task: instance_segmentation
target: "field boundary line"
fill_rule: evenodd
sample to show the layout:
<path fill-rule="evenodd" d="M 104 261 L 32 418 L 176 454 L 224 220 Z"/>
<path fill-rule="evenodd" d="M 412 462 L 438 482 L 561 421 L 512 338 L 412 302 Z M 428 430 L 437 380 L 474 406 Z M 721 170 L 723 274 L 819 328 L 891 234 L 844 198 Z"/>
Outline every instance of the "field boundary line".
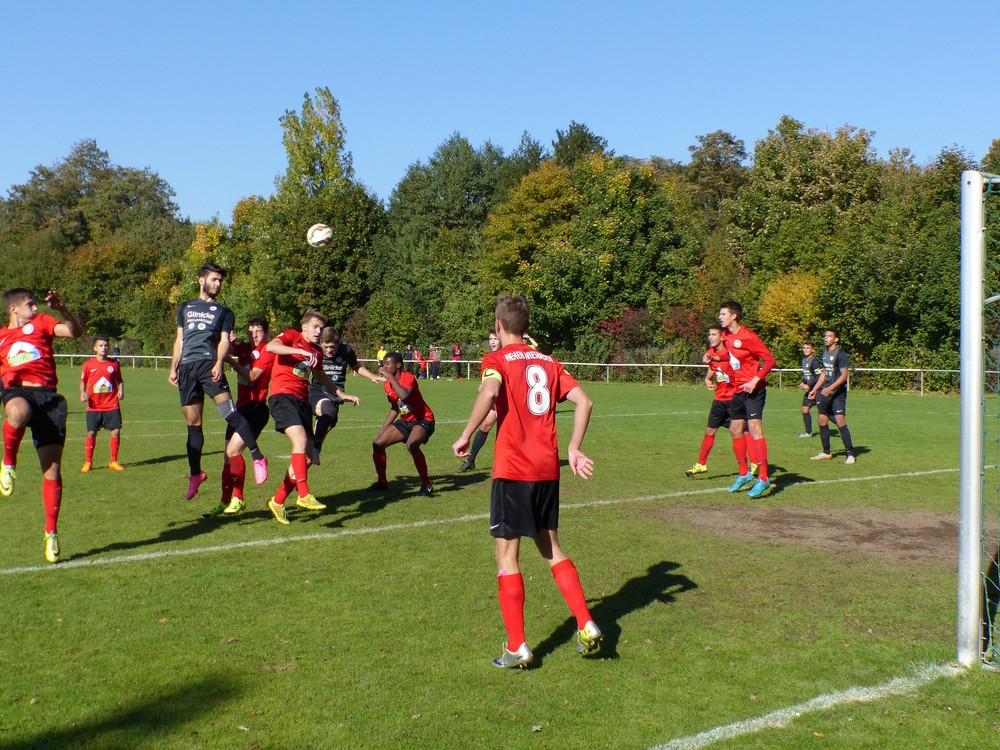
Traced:
<path fill-rule="evenodd" d="M 299 542 L 309 542 L 401 530 L 487 519 L 488 512 L 437 519 L 428 519 L 411 522 L 283 537 L 279 537 L 184 549 L 175 549 L 103 558 L 68 560 L 55 565 L 51 564 L 0 569 L 0 576 L 11 576 L 28 573 L 68 570 L 83 567 L 120 564 L 235 550 Z M 562 509 L 581 509 L 614 505 L 621 505 L 690 496 L 727 493 L 724 487 L 708 487 L 697 490 L 682 490 L 668 493 L 560 504 Z M 784 486 L 786 488 L 802 485 L 818 485 L 924 476 L 936 474 L 957 472 L 958 468 L 945 468 L 911 472 L 818 480 L 803 479 Z"/>
<path fill-rule="evenodd" d="M 942 665 L 931 665 L 918 669 L 915 675 L 904 677 L 896 677 L 881 685 L 872 687 L 855 687 L 818 696 L 802 703 L 774 711 L 756 718 L 738 721 L 693 735 L 679 738 L 653 746 L 648 750 L 698 750 L 720 741 L 735 738 L 768 729 L 782 728 L 803 715 L 855 703 L 876 701 L 887 697 L 907 694 L 942 677 L 955 677 L 966 669 L 959 665 L 950 663 Z"/>

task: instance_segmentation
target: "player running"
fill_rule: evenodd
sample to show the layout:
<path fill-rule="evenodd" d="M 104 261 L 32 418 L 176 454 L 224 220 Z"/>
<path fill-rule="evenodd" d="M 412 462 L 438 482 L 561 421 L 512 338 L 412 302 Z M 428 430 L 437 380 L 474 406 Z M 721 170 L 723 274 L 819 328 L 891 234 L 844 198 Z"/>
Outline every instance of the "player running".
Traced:
<path fill-rule="evenodd" d="M 525 536 L 533 538 L 577 622 L 577 651 L 584 655 L 597 650 L 603 636 L 591 617 L 576 567 L 558 543 L 560 462 L 555 417 L 557 403 L 569 400 L 575 406 L 573 428 L 568 448 L 568 463 L 574 474 L 586 479 L 592 475 L 593 461 L 580 451 L 592 410 L 592 401 L 558 361 L 521 342 L 529 326 L 529 303 L 521 296 L 500 297 L 496 307 L 496 328 L 502 348 L 484 357 L 481 389 L 463 433 L 453 445 L 455 456 L 467 456 L 470 438 L 494 404 L 498 415 L 489 529 L 495 540 L 499 604 L 508 638 L 501 655 L 491 662 L 498 668 L 524 667 L 534 659 L 525 639 L 524 615 L 525 589 L 519 565 L 520 540 Z"/>
<path fill-rule="evenodd" d="M 82 473 L 91 472 L 97 433 L 102 427 L 110 431 L 110 460 L 107 468 L 116 471 L 123 471 L 124 467 L 118 462 L 122 421 L 120 403 L 124 398 L 124 388 L 119 361 L 108 356 L 110 342 L 108 334 L 99 333 L 95 337 L 93 347 L 95 356 L 83 364 L 80 385 L 80 397 L 82 402 L 87 404 L 86 411 L 87 433 L 85 441 L 85 461 L 81 469 Z"/>
<path fill-rule="evenodd" d="M 8 314 L 8 324 L 0 330 L 0 380 L 3 386 L 2 398 L 5 418 L 2 428 L 3 442 L 3 460 L 0 466 L 0 495 L 10 496 L 14 491 L 18 451 L 26 429 L 29 425 L 42 472 L 42 494 L 45 517 L 45 558 L 52 563 L 58 562 L 60 553 L 57 526 L 62 494 L 61 460 L 66 434 L 67 402 L 56 390 L 57 380 L 55 359 L 52 344 L 54 338 L 76 338 L 83 334 L 83 328 L 54 290 L 48 290 L 45 303 L 63 318 L 63 323 L 47 313 L 39 312 L 33 293 L 26 288 L 12 288 L 2 294 L 2 303 Z"/>

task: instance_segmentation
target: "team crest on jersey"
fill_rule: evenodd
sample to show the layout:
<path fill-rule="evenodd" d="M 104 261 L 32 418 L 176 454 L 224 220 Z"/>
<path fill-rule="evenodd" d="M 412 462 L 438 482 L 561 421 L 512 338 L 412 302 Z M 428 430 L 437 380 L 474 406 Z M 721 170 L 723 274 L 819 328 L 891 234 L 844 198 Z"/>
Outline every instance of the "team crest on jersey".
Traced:
<path fill-rule="evenodd" d="M 94 394 L 107 394 L 112 392 L 113 388 L 112 383 L 106 378 L 102 377 L 94 383 L 92 390 Z"/>
<path fill-rule="evenodd" d="M 31 334 L 35 331 L 33 323 L 29 323 L 22 327 L 22 331 L 27 335 Z"/>
<path fill-rule="evenodd" d="M 27 342 L 16 342 L 10 349 L 8 353 L 7 360 L 10 367 L 17 367 L 36 360 L 41 359 L 41 352 L 34 345 Z"/>
<path fill-rule="evenodd" d="M 254 350 L 251 354 L 251 358 L 254 359 L 259 359 L 260 355 L 260 351 Z"/>
<path fill-rule="evenodd" d="M 110 365 L 107 368 L 107 372 L 110 374 L 114 372 L 114 367 Z"/>
<path fill-rule="evenodd" d="M 732 342 L 732 345 L 736 348 L 741 348 L 742 344 L 741 340 L 737 339 Z"/>

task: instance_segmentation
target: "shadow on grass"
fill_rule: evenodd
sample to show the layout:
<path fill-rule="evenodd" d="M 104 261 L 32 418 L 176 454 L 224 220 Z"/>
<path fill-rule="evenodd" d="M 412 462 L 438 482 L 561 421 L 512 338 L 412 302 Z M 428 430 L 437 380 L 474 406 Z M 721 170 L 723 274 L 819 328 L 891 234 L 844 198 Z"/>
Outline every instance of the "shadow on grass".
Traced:
<path fill-rule="evenodd" d="M 42 731 L 29 738 L 11 741 L 0 741 L 2 750 L 36 750 L 50 748 L 120 748 L 158 745 L 165 741 L 168 733 L 185 723 L 207 714 L 218 714 L 220 708 L 239 695 L 238 685 L 227 678 L 213 677 L 176 686 L 170 691 L 144 700 L 133 706 L 122 709 L 113 709 L 100 716 L 77 722 L 71 727 Z"/>
<path fill-rule="evenodd" d="M 110 552 L 122 552 L 160 544 L 187 540 L 210 532 L 214 526 L 211 521 L 216 520 L 199 517 L 170 524 L 155 537 L 145 539 L 129 541 L 119 541 L 83 552 L 75 554 L 65 559 L 70 560 L 85 558 Z M 266 517 L 271 517 L 270 512 L 266 512 Z"/>
<path fill-rule="evenodd" d="M 662 561 L 650 566 L 645 574 L 627 580 L 618 591 L 597 600 L 591 599 L 590 611 L 594 620 L 602 630 L 604 637 L 600 650 L 594 656 L 601 658 L 617 658 L 617 649 L 622 633 L 619 621 L 630 613 L 643 609 L 655 602 L 671 605 L 676 599 L 676 595 L 698 588 L 696 584 L 685 576 L 672 573 L 682 566 L 674 562 Z M 575 643 L 577 628 L 575 619 L 570 617 L 533 650 L 536 665 L 540 665 L 540 660 L 561 645 L 570 642 Z"/>
<path fill-rule="evenodd" d="M 139 461 L 128 461 L 127 467 L 135 467 L 149 465 L 154 465 L 173 462 L 182 460 L 186 462 L 188 454 L 179 454 L 159 456 Z M 222 455 L 225 450 L 205 450 L 202 454 L 203 458 L 207 456 L 218 455 Z M 184 471 L 189 471 L 186 466 Z"/>

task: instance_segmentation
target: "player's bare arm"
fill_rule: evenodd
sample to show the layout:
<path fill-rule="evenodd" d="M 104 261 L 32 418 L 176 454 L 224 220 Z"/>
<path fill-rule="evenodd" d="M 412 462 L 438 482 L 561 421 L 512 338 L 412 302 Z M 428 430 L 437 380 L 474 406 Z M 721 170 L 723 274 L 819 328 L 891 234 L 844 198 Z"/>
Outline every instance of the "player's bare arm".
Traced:
<path fill-rule="evenodd" d="M 287 355 L 300 357 L 309 364 L 310 369 L 314 369 L 320 361 L 318 355 L 313 351 L 300 349 L 286 345 L 276 338 L 268 342 L 266 349 L 271 353 L 278 355 Z"/>
<path fill-rule="evenodd" d="M 178 382 L 177 368 L 180 360 L 183 343 L 183 327 L 178 327 L 173 347 L 171 365 L 168 380 L 172 385 L 177 386 Z"/>
<path fill-rule="evenodd" d="M 570 390 L 565 399 L 574 404 L 574 425 L 567 452 L 568 462 L 573 473 L 584 479 L 589 479 L 593 472 L 593 461 L 582 453 L 581 447 L 588 427 L 593 405 L 589 397 L 583 389 L 579 386 Z"/>
<path fill-rule="evenodd" d="M 45 300 L 47 305 L 53 310 L 59 313 L 65 322 L 56 325 L 53 330 L 53 334 L 57 337 L 62 338 L 77 338 L 83 334 L 83 327 L 77 319 L 71 313 L 63 300 L 55 290 L 48 290 Z"/>
<path fill-rule="evenodd" d="M 358 366 L 360 367 L 355 368 L 355 372 L 367 378 L 372 382 L 378 384 L 386 381 L 386 378 L 374 374 L 363 365 Z"/>
<path fill-rule="evenodd" d="M 399 399 L 406 400 L 412 389 L 401 386 L 395 374 L 383 366 L 379 370 L 380 373 L 390 384 Z"/>
<path fill-rule="evenodd" d="M 460 437 L 455 442 L 452 447 L 456 457 L 465 457 L 469 455 L 469 447 L 472 436 L 492 409 L 500 390 L 501 384 L 496 377 L 486 377 L 482 382 L 468 422 Z"/>

